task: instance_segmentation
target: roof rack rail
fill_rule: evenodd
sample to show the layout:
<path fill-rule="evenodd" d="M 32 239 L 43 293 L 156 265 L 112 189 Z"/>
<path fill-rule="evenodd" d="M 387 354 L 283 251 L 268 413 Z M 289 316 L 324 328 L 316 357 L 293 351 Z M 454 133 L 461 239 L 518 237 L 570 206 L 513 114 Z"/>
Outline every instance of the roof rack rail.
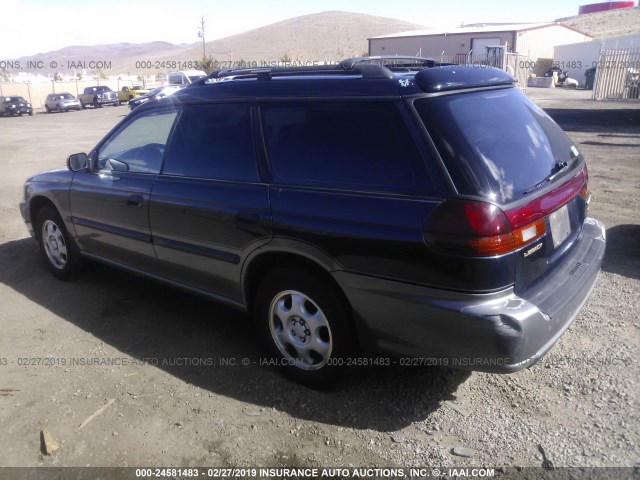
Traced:
<path fill-rule="evenodd" d="M 433 58 L 401 56 L 361 56 L 343 60 L 339 64 L 292 67 L 265 67 L 227 68 L 215 70 L 206 77 L 191 84 L 190 86 L 202 85 L 209 80 L 220 80 L 225 78 L 244 79 L 254 78 L 258 80 L 270 80 L 274 77 L 320 75 L 359 75 L 367 79 L 393 79 L 393 72 L 404 71 L 414 71 L 441 65 Z"/>
<path fill-rule="evenodd" d="M 400 69 L 416 69 L 429 68 L 440 65 L 434 58 L 423 57 L 401 56 L 360 56 L 347 59 L 340 62 L 340 66 L 344 68 L 353 68 L 359 65 L 365 64 L 369 64 L 385 66 L 391 70 Z"/>

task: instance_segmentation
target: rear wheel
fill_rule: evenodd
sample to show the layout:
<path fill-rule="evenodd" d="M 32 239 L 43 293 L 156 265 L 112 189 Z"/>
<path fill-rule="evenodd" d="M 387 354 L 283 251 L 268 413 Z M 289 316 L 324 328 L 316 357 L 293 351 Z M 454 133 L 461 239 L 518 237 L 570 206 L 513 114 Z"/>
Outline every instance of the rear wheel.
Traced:
<path fill-rule="evenodd" d="M 340 292 L 332 285 L 304 271 L 286 268 L 275 271 L 264 278 L 257 291 L 254 310 L 255 318 L 267 347 L 271 362 L 280 367 L 285 374 L 297 382 L 316 388 L 324 388 L 336 382 L 340 377 L 344 369 L 344 360 L 351 352 L 351 322 L 350 311 Z"/>
<path fill-rule="evenodd" d="M 41 252 L 47 265 L 53 274 L 57 277 L 65 280 L 70 278 L 76 271 L 79 265 L 79 258 L 70 239 L 65 226 L 60 216 L 56 210 L 49 206 L 45 206 L 39 212 L 36 220 L 38 240 Z"/>
<path fill-rule="evenodd" d="M 47 113 L 51 113 L 51 110 L 49 106 L 47 105 L 45 105 L 45 110 L 46 108 Z"/>

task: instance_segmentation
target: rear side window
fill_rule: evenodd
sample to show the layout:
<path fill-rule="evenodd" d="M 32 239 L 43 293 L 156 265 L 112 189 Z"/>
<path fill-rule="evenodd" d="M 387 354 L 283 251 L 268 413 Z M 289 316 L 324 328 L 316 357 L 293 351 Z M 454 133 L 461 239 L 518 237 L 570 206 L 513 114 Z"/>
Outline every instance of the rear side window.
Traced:
<path fill-rule="evenodd" d="M 177 124 L 168 146 L 163 174 L 204 178 L 209 179 L 247 181 L 259 181 L 253 145 L 251 122 L 251 107 L 246 104 L 206 104 L 208 105 L 186 105 Z"/>
<path fill-rule="evenodd" d="M 463 194 L 480 196 L 499 203 L 506 203 L 520 199 L 533 187 L 543 181 L 555 171 L 557 163 L 572 162 L 576 157 L 572 142 L 547 114 L 515 88 L 447 95 L 417 100 L 415 105 L 443 160 L 458 191 Z"/>
<path fill-rule="evenodd" d="M 261 114 L 269 163 L 276 183 L 395 193 L 424 193 L 427 189 L 428 178 L 425 166 L 403 119 L 395 104 L 391 102 L 310 102 L 273 105 L 266 104 L 261 107 Z"/>

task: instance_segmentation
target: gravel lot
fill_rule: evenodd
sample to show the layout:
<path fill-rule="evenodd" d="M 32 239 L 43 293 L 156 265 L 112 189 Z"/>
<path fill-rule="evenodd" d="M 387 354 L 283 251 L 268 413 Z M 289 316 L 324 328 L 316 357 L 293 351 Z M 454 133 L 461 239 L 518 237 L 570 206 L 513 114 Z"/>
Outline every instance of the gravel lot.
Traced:
<path fill-rule="evenodd" d="M 37 113 L 34 117 L 0 118 L 0 156 L 4 169 L 0 184 L 0 425 L 0 466 L 8 466 L 486 466 L 634 466 L 640 462 L 640 371 L 638 367 L 640 290 L 640 105 L 589 102 L 587 91 L 537 90 L 529 94 L 563 126 L 588 159 L 593 199 L 591 214 L 607 225 L 608 246 L 600 280 L 584 311 L 547 357 L 531 369 L 507 376 L 457 371 L 441 368 L 373 368 L 353 370 L 336 390 L 319 393 L 291 383 L 259 361 L 261 350 L 256 336 L 245 316 L 218 304 L 96 264 L 71 283 L 59 282 L 46 271 L 35 243 L 28 235 L 17 210 L 23 182 L 29 174 L 63 165 L 68 153 L 89 150 L 128 110 L 126 106 L 57 114 Z M 62 447 L 52 456 L 42 454 L 40 430 L 48 429 Z M 452 454 L 455 447 L 471 449 L 472 458 Z M 82 422 L 108 403 L 106 408 L 80 429 Z M 35 364 L 47 356 L 50 364 Z"/>

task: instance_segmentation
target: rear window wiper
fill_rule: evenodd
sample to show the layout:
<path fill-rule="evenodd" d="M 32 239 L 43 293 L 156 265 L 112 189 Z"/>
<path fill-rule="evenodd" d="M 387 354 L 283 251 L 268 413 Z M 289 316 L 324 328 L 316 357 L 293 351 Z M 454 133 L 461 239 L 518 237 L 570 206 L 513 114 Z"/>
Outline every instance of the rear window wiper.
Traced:
<path fill-rule="evenodd" d="M 534 185 L 522 193 L 525 195 L 530 193 L 541 188 L 546 184 L 553 181 L 558 175 L 565 171 L 568 167 L 570 162 L 574 163 L 578 160 L 579 156 L 579 152 L 573 144 L 570 149 L 570 156 L 569 162 L 566 161 L 564 162 L 556 162 L 549 176 L 540 182 Z"/>
<path fill-rule="evenodd" d="M 557 162 L 554 166 L 549 176 L 548 176 L 543 180 L 523 192 L 524 195 L 528 194 L 543 187 L 546 184 L 553 181 L 558 175 L 565 171 L 568 167 L 568 162 Z"/>

